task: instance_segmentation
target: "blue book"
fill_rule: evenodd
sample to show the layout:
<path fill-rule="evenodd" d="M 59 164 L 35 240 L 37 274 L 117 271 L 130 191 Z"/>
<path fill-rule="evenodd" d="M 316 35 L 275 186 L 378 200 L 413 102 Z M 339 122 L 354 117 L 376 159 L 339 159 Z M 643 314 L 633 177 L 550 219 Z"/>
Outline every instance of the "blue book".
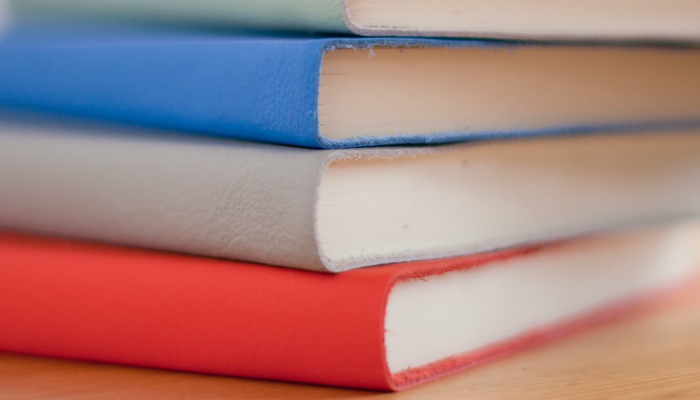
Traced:
<path fill-rule="evenodd" d="M 333 37 L 251 34 L 92 29 L 15 28 L 0 39 L 0 105 L 227 137 L 316 148 L 335 148 L 417 143 L 439 143 L 465 140 L 599 130 L 695 124 L 700 121 L 700 49 L 679 47 L 521 44 L 508 42 L 438 39 Z"/>

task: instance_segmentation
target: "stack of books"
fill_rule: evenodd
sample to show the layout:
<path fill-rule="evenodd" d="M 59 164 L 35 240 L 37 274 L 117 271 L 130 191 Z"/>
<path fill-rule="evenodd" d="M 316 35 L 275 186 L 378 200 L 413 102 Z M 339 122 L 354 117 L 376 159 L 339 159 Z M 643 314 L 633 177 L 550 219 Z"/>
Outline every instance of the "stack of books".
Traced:
<path fill-rule="evenodd" d="M 11 3 L 16 17 L 0 38 L 0 252 L 0 350 L 187 371 L 383 390 L 402 390 L 626 314 L 661 295 L 693 283 L 700 260 L 700 228 L 690 219 L 700 213 L 700 47 L 700 5 L 690 2 L 572 2 L 512 1 L 298 0 L 184 1 L 144 0 L 18 0 Z"/>

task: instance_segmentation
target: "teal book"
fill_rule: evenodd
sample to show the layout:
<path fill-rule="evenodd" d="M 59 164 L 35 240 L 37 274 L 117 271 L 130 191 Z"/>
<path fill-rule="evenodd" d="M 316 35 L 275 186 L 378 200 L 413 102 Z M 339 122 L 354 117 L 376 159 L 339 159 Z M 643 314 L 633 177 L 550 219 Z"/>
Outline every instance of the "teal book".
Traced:
<path fill-rule="evenodd" d="M 47 15 L 80 16 L 175 23 L 200 24 L 223 27 L 293 30 L 373 36 L 430 36 L 500 38 L 664 40 L 700 41 L 700 2 L 684 0 L 654 1 L 650 0 L 582 1 L 490 0 L 196 0 L 11 0 L 17 12 L 24 15 Z"/>

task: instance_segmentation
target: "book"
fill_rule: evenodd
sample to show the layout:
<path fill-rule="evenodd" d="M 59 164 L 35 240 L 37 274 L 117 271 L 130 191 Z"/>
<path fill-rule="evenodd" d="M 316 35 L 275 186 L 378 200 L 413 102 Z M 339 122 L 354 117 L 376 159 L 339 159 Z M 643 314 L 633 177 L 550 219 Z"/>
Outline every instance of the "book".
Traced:
<path fill-rule="evenodd" d="M 421 147 L 368 148 L 325 151 L 201 137 L 76 122 L 34 115 L 21 115 L 0 120 L 0 227 L 16 230 L 321 271 L 334 272 L 379 264 L 455 256 L 568 237 L 588 232 L 697 215 L 700 211 L 700 132 L 694 130 L 615 135 L 590 135 Z"/>
<path fill-rule="evenodd" d="M 699 235 L 693 225 L 594 236 L 545 246 L 467 257 L 375 267 L 334 275 L 212 259 L 0 233 L 0 350 L 13 352 L 207 373 L 381 390 L 400 390 L 501 357 L 625 313 L 664 294 L 691 284 L 697 274 Z"/>
<path fill-rule="evenodd" d="M 695 17 L 700 13 L 700 6 L 693 1 L 675 0 L 660 2 L 648 0 L 640 1 L 617 1 L 613 4 L 603 1 L 570 1 L 566 2 L 507 0 L 444 0 L 427 2 L 416 0 L 262 0 L 232 1 L 219 0 L 179 1 L 150 0 L 146 1 L 126 0 L 13 0 L 14 7 L 20 15 L 85 16 L 146 22 L 156 21 L 195 24 L 232 28 L 276 29 L 364 35 L 369 36 L 441 36 L 531 39 L 626 40 L 671 40 L 696 41 L 700 39 L 700 28 Z"/>
<path fill-rule="evenodd" d="M 333 148 L 414 143 L 434 143 L 500 137 L 519 137 L 533 135 L 700 123 L 700 49 L 673 47 L 571 46 L 409 38 L 373 38 L 248 35 L 99 28 L 38 27 L 28 23 L 8 32 L 0 42 L 0 105 L 19 107 L 206 134 L 317 148 Z"/>

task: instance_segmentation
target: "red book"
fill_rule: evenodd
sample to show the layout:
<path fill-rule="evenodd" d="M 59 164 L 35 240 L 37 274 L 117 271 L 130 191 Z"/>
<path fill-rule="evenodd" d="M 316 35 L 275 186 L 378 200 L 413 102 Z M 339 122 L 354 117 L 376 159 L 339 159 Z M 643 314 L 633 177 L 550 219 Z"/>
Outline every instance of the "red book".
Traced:
<path fill-rule="evenodd" d="M 188 371 L 383 390 L 399 390 L 489 361 L 614 316 L 686 281 L 695 272 L 697 239 L 693 228 L 678 228 L 595 236 L 545 246 L 467 257 L 366 268 L 335 275 L 150 251 L 7 234 L 0 235 L 0 350 L 6 351 Z"/>

